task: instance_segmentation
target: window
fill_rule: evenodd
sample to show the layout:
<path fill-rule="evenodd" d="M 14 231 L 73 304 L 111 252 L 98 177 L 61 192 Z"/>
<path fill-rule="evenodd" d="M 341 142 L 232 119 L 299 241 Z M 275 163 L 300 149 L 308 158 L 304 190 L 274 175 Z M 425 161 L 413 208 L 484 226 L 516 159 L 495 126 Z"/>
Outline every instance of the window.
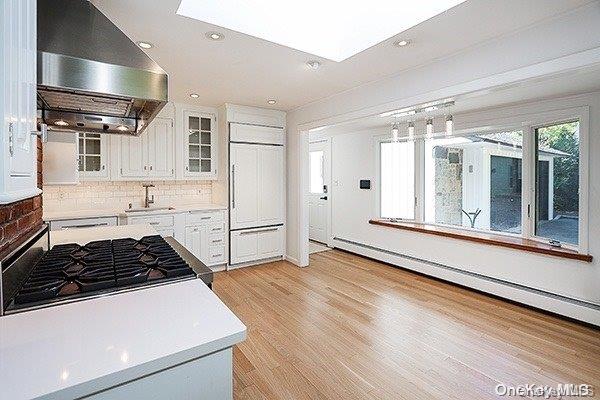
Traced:
<path fill-rule="evenodd" d="M 415 175 L 414 171 L 415 161 L 415 143 L 411 141 L 404 142 L 384 142 L 380 143 L 380 171 L 381 181 L 380 204 L 381 218 L 415 219 Z"/>
<path fill-rule="evenodd" d="M 78 169 L 81 172 L 94 172 L 101 171 L 102 167 L 101 158 L 101 139 L 100 134 L 94 133 L 79 133 L 78 136 L 79 158 Z"/>
<path fill-rule="evenodd" d="M 425 140 L 425 149 L 424 164 L 425 168 L 424 213 L 425 222 L 512 233 L 520 233 L 522 229 L 521 213 L 522 205 L 522 181 L 523 135 L 521 130 L 488 134 L 474 133 L 465 136 Z"/>
<path fill-rule="evenodd" d="M 319 194 L 325 193 L 324 192 L 323 161 L 324 156 L 324 152 L 321 150 L 317 151 L 310 151 L 310 193 Z"/>
<path fill-rule="evenodd" d="M 537 128 L 535 132 L 535 236 L 575 245 L 579 243 L 578 233 L 579 229 L 579 122 L 569 122 Z"/>

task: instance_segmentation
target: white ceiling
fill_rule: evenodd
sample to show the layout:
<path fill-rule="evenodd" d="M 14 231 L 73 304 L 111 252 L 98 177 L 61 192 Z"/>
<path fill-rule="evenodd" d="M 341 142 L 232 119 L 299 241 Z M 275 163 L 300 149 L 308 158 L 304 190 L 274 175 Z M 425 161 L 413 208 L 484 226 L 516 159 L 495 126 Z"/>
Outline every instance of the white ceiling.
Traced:
<path fill-rule="evenodd" d="M 181 0 L 92 0 L 94 4 L 134 41 L 152 42 L 156 47 L 146 51 L 169 75 L 169 88 L 171 100 L 209 106 L 218 106 L 226 102 L 288 110 L 447 56 L 491 39 L 506 35 L 546 19 L 551 18 L 590 2 L 589 0 L 470 0 L 339 63 L 317 58 L 323 62 L 319 70 L 309 70 L 305 63 L 315 56 L 277 44 L 175 14 Z M 226 34 L 223 41 L 211 41 L 204 36 L 207 31 L 218 31 Z M 402 48 L 391 45 L 399 38 L 411 39 L 411 45 Z M 197 100 L 187 97 L 192 91 L 201 95 Z M 277 104 L 271 106 L 266 103 L 267 99 L 277 99 Z M 370 2 L 364 2 L 364 7 L 370 7 Z M 312 21 L 306 21 L 308 30 Z"/>

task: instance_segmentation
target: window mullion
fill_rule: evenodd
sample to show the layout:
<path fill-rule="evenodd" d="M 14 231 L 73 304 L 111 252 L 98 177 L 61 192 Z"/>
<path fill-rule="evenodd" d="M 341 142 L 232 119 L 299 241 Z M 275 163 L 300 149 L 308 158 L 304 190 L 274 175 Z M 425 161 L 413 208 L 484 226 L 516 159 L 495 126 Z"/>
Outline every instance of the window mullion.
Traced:
<path fill-rule="evenodd" d="M 523 223 L 522 236 L 526 238 L 530 238 L 534 236 L 534 228 L 533 219 L 535 215 L 535 142 L 533 135 L 533 129 L 529 126 L 523 126 L 523 162 L 522 169 L 523 173 L 522 192 L 522 219 Z"/>

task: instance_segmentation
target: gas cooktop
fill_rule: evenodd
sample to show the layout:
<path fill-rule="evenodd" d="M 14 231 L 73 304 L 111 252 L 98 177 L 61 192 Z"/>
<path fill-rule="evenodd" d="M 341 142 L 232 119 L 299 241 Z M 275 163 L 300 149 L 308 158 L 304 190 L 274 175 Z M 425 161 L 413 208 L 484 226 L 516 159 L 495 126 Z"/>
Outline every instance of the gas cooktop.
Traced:
<path fill-rule="evenodd" d="M 142 237 L 140 240 L 132 239 L 122 239 L 95 241 L 82 246 L 75 244 L 67 244 L 57 245 L 45 253 L 31 271 L 29 275 L 7 306 L 6 311 L 33 307 L 45 304 L 98 295 L 135 287 L 158 284 L 174 280 L 194 278 L 198 275 L 175 249 L 160 235 Z"/>

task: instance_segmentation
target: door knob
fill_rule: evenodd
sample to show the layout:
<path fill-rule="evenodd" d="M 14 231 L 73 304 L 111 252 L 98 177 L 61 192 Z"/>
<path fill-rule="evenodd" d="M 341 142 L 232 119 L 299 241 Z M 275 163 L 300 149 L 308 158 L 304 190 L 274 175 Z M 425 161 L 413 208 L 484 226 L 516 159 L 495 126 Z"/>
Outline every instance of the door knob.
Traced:
<path fill-rule="evenodd" d="M 320 197 L 321 200 L 327 200 L 327 196 L 322 196 L 324 197 Z"/>

